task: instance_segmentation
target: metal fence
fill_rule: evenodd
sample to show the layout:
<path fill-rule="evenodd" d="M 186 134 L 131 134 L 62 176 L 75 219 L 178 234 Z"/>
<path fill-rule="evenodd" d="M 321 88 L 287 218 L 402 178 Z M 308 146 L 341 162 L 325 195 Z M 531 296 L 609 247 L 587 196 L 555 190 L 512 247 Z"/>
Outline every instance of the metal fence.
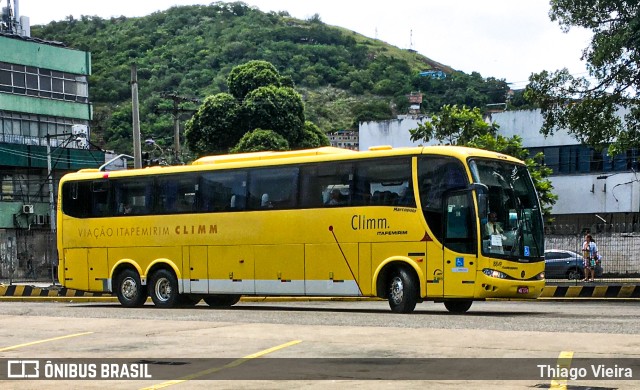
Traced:
<path fill-rule="evenodd" d="M 567 225 L 550 225 L 545 227 L 546 232 L 545 239 L 546 249 L 558 249 L 574 251 L 580 254 L 585 234 L 591 234 L 598 247 L 598 252 L 602 256 L 603 278 L 608 281 L 627 281 L 640 277 L 640 224 L 634 223 L 620 223 L 618 224 L 596 224 L 588 226 Z"/>
<path fill-rule="evenodd" d="M 47 283 L 56 284 L 57 278 L 56 235 L 49 230 L 41 229 L 21 229 L 23 230 L 0 231 L 0 282 L 7 284 L 29 282 Z"/>

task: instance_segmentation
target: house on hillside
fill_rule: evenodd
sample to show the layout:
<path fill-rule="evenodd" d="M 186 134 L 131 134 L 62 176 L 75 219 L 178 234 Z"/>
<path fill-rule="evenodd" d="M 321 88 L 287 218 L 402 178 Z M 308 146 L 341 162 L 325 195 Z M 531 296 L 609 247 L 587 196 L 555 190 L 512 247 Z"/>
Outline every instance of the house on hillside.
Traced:
<path fill-rule="evenodd" d="M 354 131 L 346 130 L 341 130 L 333 132 L 327 134 L 331 146 L 341 148 L 353 150 L 359 150 L 359 139 L 358 132 Z"/>

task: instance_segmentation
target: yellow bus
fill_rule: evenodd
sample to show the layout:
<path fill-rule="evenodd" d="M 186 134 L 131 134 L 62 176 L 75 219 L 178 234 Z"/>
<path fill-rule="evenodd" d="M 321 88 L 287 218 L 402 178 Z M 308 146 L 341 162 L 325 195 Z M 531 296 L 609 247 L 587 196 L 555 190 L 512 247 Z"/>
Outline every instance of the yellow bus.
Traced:
<path fill-rule="evenodd" d="M 396 149 L 383 146 L 360 152 L 329 147 L 285 152 L 262 152 L 204 157 L 186 166 L 160 167 L 114 171 L 88 168 L 61 178 L 58 199 L 58 224 L 59 280 L 64 287 L 83 291 L 115 293 L 123 306 L 141 307 L 149 296 L 157 307 L 168 307 L 197 304 L 201 299 L 214 308 L 235 305 L 242 296 L 309 296 L 376 297 L 387 299 L 393 312 L 408 313 L 421 301 L 442 302 L 450 312 L 467 312 L 473 301 L 491 298 L 538 298 L 544 286 L 543 223 L 539 201 L 529 173 L 521 161 L 499 153 L 461 147 L 441 146 Z M 499 230 L 487 231 L 489 214 Z"/>

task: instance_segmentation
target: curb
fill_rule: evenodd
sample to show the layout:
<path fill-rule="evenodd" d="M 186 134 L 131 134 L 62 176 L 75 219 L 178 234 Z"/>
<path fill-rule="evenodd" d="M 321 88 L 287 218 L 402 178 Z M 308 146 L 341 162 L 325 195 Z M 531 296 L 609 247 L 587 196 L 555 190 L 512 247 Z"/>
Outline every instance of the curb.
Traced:
<path fill-rule="evenodd" d="M 41 287 L 26 285 L 0 285 L 0 301 L 49 302 L 118 302 L 117 297 L 107 293 L 96 293 L 80 291 L 57 286 Z M 545 286 L 539 298 L 544 300 L 563 299 L 640 299 L 640 285 L 621 285 L 549 286 Z M 244 302 L 277 302 L 300 301 L 379 301 L 383 299 L 372 297 L 325 297 L 303 296 L 299 297 L 283 296 L 245 296 L 240 299 Z"/>
<path fill-rule="evenodd" d="M 545 286 L 541 295 L 540 298 L 640 298 L 640 285 L 621 285 L 602 285 L 558 286 Z"/>
<path fill-rule="evenodd" d="M 39 287 L 28 285 L 0 285 L 0 297 L 78 297 L 112 297 L 111 294 L 86 292 L 54 286 L 48 287 Z"/>

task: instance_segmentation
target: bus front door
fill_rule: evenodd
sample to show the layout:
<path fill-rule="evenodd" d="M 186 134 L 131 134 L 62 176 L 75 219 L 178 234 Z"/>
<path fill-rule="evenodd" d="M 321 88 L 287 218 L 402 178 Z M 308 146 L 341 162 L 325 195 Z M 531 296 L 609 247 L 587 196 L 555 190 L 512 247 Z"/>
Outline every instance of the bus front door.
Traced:
<path fill-rule="evenodd" d="M 477 264 L 476 232 L 473 208 L 473 200 L 469 191 L 457 191 L 449 194 L 446 198 L 444 214 L 444 221 L 443 276 L 444 281 L 443 292 L 443 297 L 460 298 L 468 298 L 473 296 L 476 276 Z"/>

